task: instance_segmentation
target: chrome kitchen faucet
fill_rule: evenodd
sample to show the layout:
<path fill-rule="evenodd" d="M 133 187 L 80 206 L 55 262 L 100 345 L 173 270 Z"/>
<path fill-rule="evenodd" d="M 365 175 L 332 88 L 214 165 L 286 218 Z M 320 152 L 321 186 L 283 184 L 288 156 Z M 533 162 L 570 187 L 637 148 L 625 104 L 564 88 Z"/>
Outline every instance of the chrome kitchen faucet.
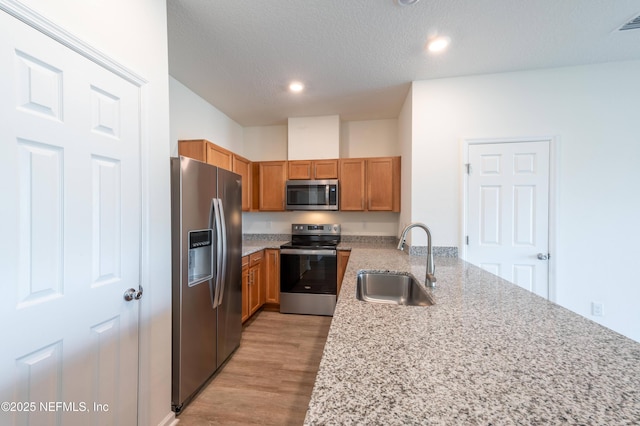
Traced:
<path fill-rule="evenodd" d="M 435 267 L 433 259 L 432 250 L 432 240 L 430 231 L 427 226 L 422 223 L 415 222 L 406 226 L 403 231 L 401 235 L 400 240 L 396 249 L 403 250 L 407 232 L 412 228 L 417 227 L 422 228 L 426 232 L 427 238 L 427 259 L 426 268 L 425 285 L 432 288 L 435 287 L 435 283 L 437 280 L 435 276 Z"/>

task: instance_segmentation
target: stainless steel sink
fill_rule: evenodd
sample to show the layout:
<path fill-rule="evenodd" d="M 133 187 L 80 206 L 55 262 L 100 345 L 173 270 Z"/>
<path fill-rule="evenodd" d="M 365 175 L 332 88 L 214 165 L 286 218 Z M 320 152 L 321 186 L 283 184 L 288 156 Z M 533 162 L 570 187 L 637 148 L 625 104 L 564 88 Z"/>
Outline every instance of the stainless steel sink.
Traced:
<path fill-rule="evenodd" d="M 434 304 L 434 301 L 414 276 L 408 273 L 387 271 L 359 271 L 357 276 L 356 291 L 356 299 L 364 301 L 378 303 L 419 306 L 430 306 Z"/>

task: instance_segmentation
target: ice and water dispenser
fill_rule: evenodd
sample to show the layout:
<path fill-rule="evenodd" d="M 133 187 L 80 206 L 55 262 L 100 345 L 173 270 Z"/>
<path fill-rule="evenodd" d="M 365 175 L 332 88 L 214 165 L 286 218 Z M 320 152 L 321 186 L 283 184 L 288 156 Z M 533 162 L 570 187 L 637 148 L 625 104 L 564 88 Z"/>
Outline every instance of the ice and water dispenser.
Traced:
<path fill-rule="evenodd" d="M 189 246 L 188 255 L 188 285 L 193 286 L 207 280 L 212 279 L 214 268 L 213 264 L 212 229 L 204 229 L 206 230 L 188 231 L 188 242 Z"/>

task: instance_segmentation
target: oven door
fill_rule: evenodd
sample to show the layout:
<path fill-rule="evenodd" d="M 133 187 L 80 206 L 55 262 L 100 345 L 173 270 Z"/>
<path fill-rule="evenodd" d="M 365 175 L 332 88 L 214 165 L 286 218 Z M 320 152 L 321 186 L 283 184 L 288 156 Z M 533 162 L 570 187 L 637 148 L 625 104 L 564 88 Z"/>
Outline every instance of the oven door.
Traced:
<path fill-rule="evenodd" d="M 337 255 L 335 250 L 315 250 L 281 249 L 280 262 L 280 313 L 288 313 L 318 315 L 333 315 L 337 298 Z"/>

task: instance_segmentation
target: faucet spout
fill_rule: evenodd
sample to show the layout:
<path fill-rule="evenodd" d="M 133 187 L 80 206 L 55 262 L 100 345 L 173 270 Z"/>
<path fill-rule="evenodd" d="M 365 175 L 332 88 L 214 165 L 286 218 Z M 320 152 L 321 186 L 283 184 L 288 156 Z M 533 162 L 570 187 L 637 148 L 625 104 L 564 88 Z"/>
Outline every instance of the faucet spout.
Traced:
<path fill-rule="evenodd" d="M 432 252 L 432 241 L 431 234 L 429 228 L 424 224 L 419 222 L 415 222 L 406 226 L 402 232 L 397 248 L 399 250 L 403 250 L 407 234 L 409 230 L 415 227 L 418 227 L 424 230 L 427 236 L 427 257 L 426 268 L 425 285 L 428 287 L 435 287 L 435 283 L 437 280 L 435 276 L 435 267 Z"/>

